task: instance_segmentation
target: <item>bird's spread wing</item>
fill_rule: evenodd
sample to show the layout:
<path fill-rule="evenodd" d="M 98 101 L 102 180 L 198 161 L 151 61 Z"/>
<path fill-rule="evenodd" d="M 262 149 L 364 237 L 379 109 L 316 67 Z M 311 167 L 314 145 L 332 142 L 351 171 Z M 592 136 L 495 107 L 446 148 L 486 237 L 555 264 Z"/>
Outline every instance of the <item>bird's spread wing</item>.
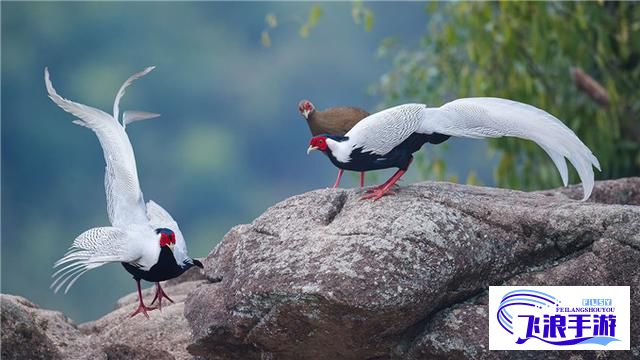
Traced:
<path fill-rule="evenodd" d="M 147 222 L 143 196 L 139 184 L 134 154 L 130 141 L 123 128 L 112 116 L 100 110 L 68 100 L 58 95 L 50 80 L 48 69 L 45 68 L 45 83 L 50 99 L 60 107 L 78 118 L 74 123 L 87 127 L 95 132 L 102 147 L 106 164 L 105 177 L 105 186 L 109 218 L 113 226 L 124 228 L 127 224 Z M 124 88 L 120 92 L 124 95 Z"/>
<path fill-rule="evenodd" d="M 113 109 L 113 116 L 116 121 L 120 120 L 119 119 L 119 103 L 121 99 L 125 93 L 127 88 L 136 80 L 144 76 L 153 70 L 156 66 L 151 66 L 146 68 L 142 71 L 132 75 L 126 80 L 120 88 L 115 98 Z"/>
<path fill-rule="evenodd" d="M 363 119 L 359 122 L 349 131 L 344 135 L 349 138 L 353 148 L 362 148 L 362 152 L 370 152 L 379 155 L 385 155 L 388 153 L 414 133 L 420 126 L 422 118 L 422 110 L 426 107 L 421 104 L 406 104 L 387 109 L 371 115 Z"/>
<path fill-rule="evenodd" d="M 140 255 L 131 250 L 130 240 L 125 232 L 115 227 L 98 227 L 86 231 L 76 238 L 66 255 L 55 263 L 54 268 L 59 268 L 52 276 L 54 280 L 51 286 L 56 292 L 66 285 L 65 294 L 79 277 L 89 270 L 100 266 L 110 262 L 128 262 L 135 261 Z"/>
<path fill-rule="evenodd" d="M 599 162 L 586 145 L 565 125 L 552 115 L 533 106 L 506 99 L 494 98 L 463 98 L 448 103 L 438 108 L 425 108 L 421 117 L 422 121 L 417 132 L 426 134 L 437 133 L 453 136 L 473 138 L 487 138 L 509 136 L 522 138 L 534 141 L 546 151 L 558 169 L 564 184 L 568 184 L 568 173 L 565 158 L 569 160 L 577 170 L 583 185 L 584 195 L 584 201 L 589 197 L 594 185 L 594 176 L 592 165 L 600 170 Z"/>
<path fill-rule="evenodd" d="M 173 251 L 176 262 L 180 265 L 191 260 L 190 259 L 187 254 L 187 250 L 186 243 L 177 223 L 168 212 L 155 202 L 151 200 L 147 202 L 147 214 L 150 224 L 154 229 L 165 228 L 172 230 L 175 234 L 176 242 L 175 247 Z"/>

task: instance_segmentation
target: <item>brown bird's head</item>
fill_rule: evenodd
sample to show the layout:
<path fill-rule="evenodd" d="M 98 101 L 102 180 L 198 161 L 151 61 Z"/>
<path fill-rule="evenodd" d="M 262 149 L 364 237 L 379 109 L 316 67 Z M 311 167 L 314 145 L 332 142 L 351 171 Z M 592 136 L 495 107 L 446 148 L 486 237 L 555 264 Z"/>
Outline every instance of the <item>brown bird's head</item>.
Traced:
<path fill-rule="evenodd" d="M 304 118 L 308 120 L 310 114 L 315 111 L 315 108 L 313 104 L 308 100 L 301 100 L 298 105 L 298 109 L 300 113 Z"/>

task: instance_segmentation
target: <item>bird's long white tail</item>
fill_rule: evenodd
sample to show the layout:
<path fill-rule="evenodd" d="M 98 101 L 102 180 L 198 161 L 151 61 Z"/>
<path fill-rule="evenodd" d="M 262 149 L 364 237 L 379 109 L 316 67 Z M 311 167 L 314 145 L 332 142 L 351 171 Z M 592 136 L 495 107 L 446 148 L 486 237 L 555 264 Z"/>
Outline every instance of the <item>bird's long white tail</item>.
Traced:
<path fill-rule="evenodd" d="M 475 138 L 484 138 L 510 136 L 522 138 L 534 141 L 549 155 L 559 171 L 564 185 L 568 185 L 568 171 L 565 158 L 569 160 L 576 169 L 582 182 L 584 194 L 583 200 L 588 199 L 594 186 L 594 178 L 593 165 L 600 171 L 600 165 L 597 159 L 586 145 L 577 137 L 575 133 L 554 116 L 533 106 L 506 99 L 496 98 L 463 98 L 448 103 L 438 108 L 425 108 L 423 119 L 419 132 L 424 133 L 440 133 L 452 136 Z"/>
<path fill-rule="evenodd" d="M 86 231 L 76 238 L 73 244 L 64 257 L 57 261 L 53 266 L 58 270 L 51 276 L 54 280 L 50 287 L 56 292 L 66 285 L 65 294 L 76 281 L 81 276 L 89 270 L 103 265 L 110 262 L 128 261 L 122 256 L 126 242 L 126 234 L 117 228 L 109 227 L 100 227 L 91 229 Z"/>

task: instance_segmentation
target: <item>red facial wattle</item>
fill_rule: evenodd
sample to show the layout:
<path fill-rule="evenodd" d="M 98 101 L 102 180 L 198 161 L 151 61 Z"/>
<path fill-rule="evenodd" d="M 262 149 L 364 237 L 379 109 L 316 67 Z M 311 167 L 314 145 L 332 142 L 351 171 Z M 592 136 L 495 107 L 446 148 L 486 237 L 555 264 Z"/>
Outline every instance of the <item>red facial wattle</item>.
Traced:
<path fill-rule="evenodd" d="M 310 142 L 310 146 L 324 152 L 325 151 L 327 150 L 326 138 L 324 137 L 313 137 Z"/>
<path fill-rule="evenodd" d="M 171 246 L 175 245 L 175 234 L 166 234 L 162 233 L 160 239 L 160 245 L 161 247 L 166 246 Z"/>

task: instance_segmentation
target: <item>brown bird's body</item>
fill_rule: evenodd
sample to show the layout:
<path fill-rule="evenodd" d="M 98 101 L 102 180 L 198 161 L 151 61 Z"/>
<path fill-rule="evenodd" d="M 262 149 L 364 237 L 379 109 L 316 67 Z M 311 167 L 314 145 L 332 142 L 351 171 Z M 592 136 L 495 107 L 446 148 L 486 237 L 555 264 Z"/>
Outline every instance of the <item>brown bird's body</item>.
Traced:
<path fill-rule="evenodd" d="M 338 135 L 342 136 L 348 132 L 355 124 L 369 115 L 369 113 L 361 109 L 350 107 L 339 107 L 335 108 L 331 108 L 323 111 L 312 111 L 307 118 L 307 122 L 313 136 L 324 134 Z"/>
<path fill-rule="evenodd" d="M 317 111 L 312 103 L 307 100 L 301 100 L 298 105 L 299 111 L 306 120 L 313 137 L 324 134 L 337 135 L 343 136 L 358 122 L 370 115 L 368 112 L 358 108 L 350 107 L 337 107 L 328 109 L 321 111 Z M 343 172 L 340 168 L 334 187 L 339 185 Z M 364 172 L 361 172 L 360 181 L 361 188 L 364 186 Z"/>

